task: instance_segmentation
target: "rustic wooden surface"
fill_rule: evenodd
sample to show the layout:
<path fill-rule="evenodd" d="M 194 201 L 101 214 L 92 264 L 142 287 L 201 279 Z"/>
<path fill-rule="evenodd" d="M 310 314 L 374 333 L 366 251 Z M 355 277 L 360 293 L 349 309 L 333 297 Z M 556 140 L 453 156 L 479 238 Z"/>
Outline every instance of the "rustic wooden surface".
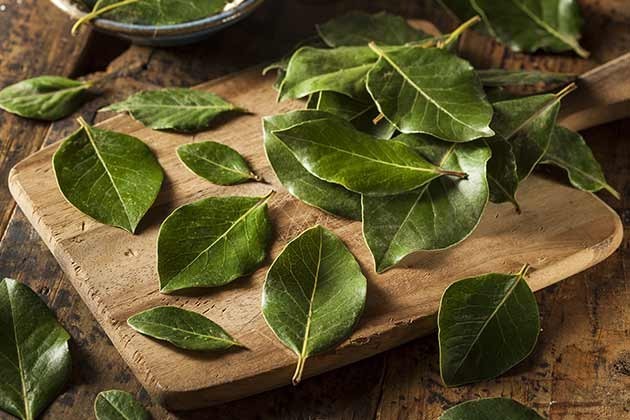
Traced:
<path fill-rule="evenodd" d="M 201 419 L 205 418 L 358 419 L 434 419 L 446 408 L 464 400 L 481 396 L 511 396 L 555 419 L 627 418 L 630 414 L 630 356 L 628 323 L 630 318 L 629 265 L 630 195 L 630 121 L 624 121 L 590 130 L 584 134 L 604 167 L 612 185 L 623 194 L 621 202 L 602 196 L 623 218 L 626 236 L 620 250 L 600 265 L 537 294 L 541 307 L 543 331 L 536 352 L 523 364 L 497 380 L 454 389 L 444 389 L 439 382 L 435 337 L 428 337 L 348 367 L 309 380 L 296 388 L 288 387 L 204 411 L 173 415 L 152 404 L 63 275 L 41 240 L 9 198 L 5 186 L 0 190 L 0 227 L 3 231 L 0 246 L 0 274 L 20 279 L 41 294 L 73 336 L 74 375 L 68 389 L 50 408 L 43 418 L 90 418 L 94 395 L 102 389 L 121 388 L 137 394 L 157 418 Z M 23 0 L 9 3 L 0 13 L 0 76 L 2 84 L 43 73 L 86 75 L 100 70 L 112 72 L 125 68 L 129 75 L 114 81 L 104 93 L 81 111 L 86 119 L 95 120 L 94 109 L 144 87 L 195 84 L 280 55 L 296 41 L 310 33 L 313 24 L 345 10 L 366 6 L 362 1 L 271 0 L 249 20 L 197 46 L 151 51 L 85 32 L 76 39 L 67 36 L 70 23 L 48 3 Z M 607 61 L 630 49 L 630 13 L 624 0 L 583 0 L 587 22 L 585 45 L 594 52 L 593 61 Z M 0 176 L 5 185 L 9 167 L 44 144 L 62 138 L 72 126 L 72 119 L 48 126 L 31 123 L 3 113 L 0 117 Z M 485 53 L 472 58 L 477 64 L 516 67 L 539 67 L 551 70 L 583 71 L 594 64 L 571 58 L 530 57 L 505 52 L 503 48 L 490 42 Z M 448 25 L 425 1 L 370 1 L 370 10 L 386 9 L 411 17 L 435 18 L 441 27 Z"/>

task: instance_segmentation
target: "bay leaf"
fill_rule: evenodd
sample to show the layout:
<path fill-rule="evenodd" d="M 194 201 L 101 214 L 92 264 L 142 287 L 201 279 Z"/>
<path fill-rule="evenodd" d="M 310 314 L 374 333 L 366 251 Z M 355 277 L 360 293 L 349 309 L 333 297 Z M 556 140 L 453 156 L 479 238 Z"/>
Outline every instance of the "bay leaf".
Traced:
<path fill-rule="evenodd" d="M 480 399 L 467 401 L 457 405 L 447 410 L 440 416 L 439 420 L 541 420 L 545 420 L 538 413 L 514 400 L 507 398 L 482 398 Z"/>
<path fill-rule="evenodd" d="M 515 86 L 544 84 L 567 84 L 576 80 L 578 76 L 574 74 L 524 70 L 487 69 L 489 70 L 477 70 L 477 74 L 481 82 L 484 86 L 491 87 Z"/>
<path fill-rule="evenodd" d="M 436 166 L 426 160 L 412 148 L 403 143 L 391 140 L 387 141 L 374 138 L 355 129 L 352 124 L 342 119 L 326 118 L 304 122 L 284 130 L 273 132 L 291 151 L 300 163 L 312 174 L 323 180 L 339 184 L 352 191 L 368 195 L 384 196 L 398 194 L 413 190 L 442 175 L 452 175 L 465 178 L 465 173 L 449 171 Z"/>
<path fill-rule="evenodd" d="M 150 128 L 158 130 L 173 130 L 185 132 L 196 132 L 201 131 L 209 127 L 211 121 L 225 112 L 244 111 L 215 94 L 187 88 L 166 88 L 156 90 L 144 91 L 134 94 L 124 101 L 110 105 L 100 111 L 129 112 L 131 116 Z"/>
<path fill-rule="evenodd" d="M 467 62 L 448 51 L 438 48 L 421 48 L 410 46 L 388 51 L 370 44 L 380 58 L 367 75 L 367 88 L 382 114 L 402 133 L 425 133 L 448 141 L 463 142 L 494 135 L 489 125 L 491 121 L 493 112 L 492 107 L 486 99 L 481 85 L 472 66 Z"/>
<path fill-rule="evenodd" d="M 119 390 L 110 390 L 100 392 L 95 399 L 94 408 L 95 416 L 97 420 L 150 420 L 151 416 L 145 409 L 130 393 Z"/>
<path fill-rule="evenodd" d="M 327 112 L 333 114 L 349 121 L 360 131 L 382 139 L 390 139 L 396 131 L 395 127 L 384 118 L 374 124 L 374 119 L 379 113 L 375 103 L 370 100 L 363 102 L 335 92 L 323 91 L 312 95 L 313 99 L 307 106 L 310 109 L 315 109 Z"/>
<path fill-rule="evenodd" d="M 303 202 L 332 214 L 354 220 L 361 220 L 361 199 L 359 195 L 350 191 L 339 185 L 324 181 L 316 177 L 306 170 L 296 158 L 288 147 L 274 135 L 273 131 L 282 130 L 306 121 L 323 118 L 329 118 L 334 117 L 328 113 L 317 111 L 296 111 L 288 113 L 263 118 L 264 141 L 265 151 L 269 162 L 276 175 L 288 192 Z"/>
<path fill-rule="evenodd" d="M 558 126 L 554 128 L 549 147 L 542 159 L 542 163 L 555 165 L 563 169 L 567 172 L 570 181 L 573 186 L 584 191 L 595 192 L 604 189 L 614 196 L 615 198 L 620 199 L 620 194 L 607 183 L 601 167 L 593 155 L 591 150 L 581 135 L 563 127 Z"/>
<path fill-rule="evenodd" d="M 400 45 L 428 38 L 426 34 L 411 27 L 404 18 L 384 12 L 373 14 L 357 11 L 353 11 L 345 15 L 333 19 L 316 27 L 320 36 L 329 47 L 351 46 L 366 45 L 373 41 L 385 45 Z"/>
<path fill-rule="evenodd" d="M 288 64 L 285 77 L 280 88 L 279 100 L 294 99 L 302 98 L 321 91 L 331 91 L 343 94 L 358 99 L 365 98 L 365 76 L 378 58 L 368 46 L 354 47 L 341 47 L 333 49 L 321 49 L 309 47 L 303 47 L 294 53 Z"/>
<path fill-rule="evenodd" d="M 516 158 L 514 155 L 511 144 L 503 138 L 497 136 L 487 142 L 492 151 L 492 157 L 488 163 L 487 172 L 488 181 L 490 189 L 490 201 L 497 203 L 512 202 L 519 213 L 520 207 L 516 198 L 516 192 L 520 183 L 517 168 Z"/>
<path fill-rule="evenodd" d="M 222 12 L 229 0 L 98 0 L 91 11 L 76 22 L 72 29 L 72 34 L 76 33 L 79 27 L 88 22 L 100 17 L 119 22 L 133 24 L 157 26 L 173 25 L 198 20 Z"/>
<path fill-rule="evenodd" d="M 468 174 L 467 180 L 460 180 L 449 177 L 441 177 L 412 192 L 395 196 L 379 197 L 363 196 L 363 235 L 374 259 L 377 272 L 382 272 L 392 267 L 406 256 L 415 252 L 444 249 L 459 243 L 470 235 L 478 224 L 488 201 L 489 189 L 486 177 L 486 165 L 491 155 L 489 147 L 483 142 L 451 143 L 420 135 L 401 135 L 394 139 L 414 147 L 428 160 L 437 166 L 448 170 L 464 172 Z"/>
<path fill-rule="evenodd" d="M 234 346 L 240 346 L 225 330 L 211 320 L 200 314 L 177 307 L 171 306 L 162 306 L 146 310 L 130 317 L 127 322 L 133 329 L 147 336 L 168 342 L 179 348 L 190 350 L 211 351 L 224 350 Z"/>
<path fill-rule="evenodd" d="M 4 357 L 0 358 L 0 408 L 15 416 L 25 420 L 33 420 L 57 397 L 70 377 L 71 367 L 71 359 L 68 344 L 70 336 L 57 321 L 52 313 L 40 298 L 28 287 L 14 280 L 6 278 L 0 281 L 0 355 Z"/>
<path fill-rule="evenodd" d="M 546 51 L 559 52 L 573 50 L 582 57 L 588 57 L 589 53 L 579 45 L 580 32 L 583 24 L 579 5 L 576 0 L 511 0 L 498 2 L 494 0 L 469 0 L 469 6 L 464 5 L 462 0 L 441 0 L 462 19 L 466 19 L 474 15 L 480 15 L 483 19 L 487 32 L 516 51 L 534 52 L 541 49 Z"/>
<path fill-rule="evenodd" d="M 266 210 L 271 193 L 264 197 L 211 197 L 181 206 L 169 215 L 160 228 L 157 244 L 157 261 L 161 293 L 170 293 L 182 289 L 204 287 L 219 287 L 253 272 L 263 263 L 271 236 L 271 226 Z"/>
<path fill-rule="evenodd" d="M 443 382 L 448 386 L 456 386 L 489 379 L 499 376 L 526 358 L 532 351 L 536 343 L 540 329 L 539 312 L 535 297 L 524 278 L 529 267 L 525 266 L 518 274 L 500 274 L 492 273 L 460 280 L 450 285 L 443 294 L 438 313 L 438 335 L 440 354 L 440 370 Z"/>
<path fill-rule="evenodd" d="M 132 233 L 136 230 L 138 224 L 155 200 L 160 190 L 163 179 L 163 172 L 157 160 L 149 148 L 141 140 L 128 135 L 95 128 L 79 118 L 81 128 L 63 141 L 53 157 L 53 167 L 60 190 L 69 203 L 87 215 L 102 223 L 121 228 Z"/>
<path fill-rule="evenodd" d="M 222 185 L 232 185 L 252 180 L 259 181 L 262 179 L 252 172 L 244 158 L 240 154 L 230 147 L 220 143 L 209 141 L 204 142 L 185 144 L 178 147 L 177 152 L 178 156 L 188 169 L 197 175 L 215 184 Z"/>
<path fill-rule="evenodd" d="M 23 117 L 48 121 L 58 120 L 71 114 L 81 106 L 86 98 L 86 92 L 91 86 L 89 82 L 83 82 L 57 76 L 41 76 L 22 81 L 4 88 L 0 92 L 0 109 Z"/>
<path fill-rule="evenodd" d="M 341 240 L 332 233 L 321 226 L 316 226 L 305 231 L 287 245 L 270 267 L 263 287 L 262 310 L 266 322 L 281 342 L 299 356 L 293 380 L 294 385 L 300 382 L 306 361 L 310 357 L 329 349 L 348 337 L 354 329 L 363 311 L 366 302 L 367 282 L 356 260 Z"/>

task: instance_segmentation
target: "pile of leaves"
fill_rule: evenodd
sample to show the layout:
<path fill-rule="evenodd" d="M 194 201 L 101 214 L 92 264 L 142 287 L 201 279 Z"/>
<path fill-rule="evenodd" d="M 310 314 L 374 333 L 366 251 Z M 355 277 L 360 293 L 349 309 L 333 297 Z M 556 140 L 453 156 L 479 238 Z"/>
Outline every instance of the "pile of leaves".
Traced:
<path fill-rule="evenodd" d="M 394 266 L 410 253 L 444 249 L 459 243 L 470 235 L 478 224 L 489 200 L 495 203 L 512 202 L 518 211 L 517 188 L 539 164 L 554 164 L 566 170 L 573 185 L 586 191 L 607 190 L 619 196 L 606 182 L 600 167 L 580 135 L 555 124 L 562 98 L 576 87 L 571 83 L 557 93 L 544 93 L 528 96 L 512 96 L 496 89 L 517 84 L 571 81 L 570 75 L 492 70 L 477 70 L 454 50 L 458 36 L 478 19 L 471 19 L 449 35 L 430 36 L 411 27 L 402 18 L 382 13 L 374 15 L 352 13 L 319 26 L 318 31 L 324 46 L 301 46 L 289 57 L 269 67 L 278 70 L 279 99 L 306 99 L 306 109 L 266 118 L 264 122 L 266 152 L 279 180 L 298 199 L 333 214 L 362 221 L 364 237 L 374 257 L 376 271 L 382 272 Z"/>

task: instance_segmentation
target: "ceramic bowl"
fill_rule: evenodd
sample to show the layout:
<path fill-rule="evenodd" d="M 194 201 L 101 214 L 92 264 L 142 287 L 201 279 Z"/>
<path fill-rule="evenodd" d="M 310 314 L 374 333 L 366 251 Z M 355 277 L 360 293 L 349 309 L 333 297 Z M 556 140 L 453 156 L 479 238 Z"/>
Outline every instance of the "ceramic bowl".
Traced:
<path fill-rule="evenodd" d="M 89 23 L 98 31 L 129 40 L 134 43 L 138 44 L 156 46 L 170 46 L 190 44 L 204 39 L 213 33 L 223 29 L 237 22 L 252 13 L 265 0 L 245 0 L 232 9 L 198 20 L 179 24 L 159 26 L 130 24 L 118 22 L 102 18 L 98 18 Z M 81 10 L 73 0 L 50 0 L 54 5 L 76 20 L 85 15 L 85 11 Z M 89 0 L 85 2 L 92 5 L 94 0 Z"/>

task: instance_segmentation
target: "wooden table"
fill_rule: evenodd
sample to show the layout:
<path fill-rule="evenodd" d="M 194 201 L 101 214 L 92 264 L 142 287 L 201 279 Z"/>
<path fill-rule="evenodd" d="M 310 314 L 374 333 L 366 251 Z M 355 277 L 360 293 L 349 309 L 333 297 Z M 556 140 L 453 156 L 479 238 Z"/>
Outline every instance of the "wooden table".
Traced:
<path fill-rule="evenodd" d="M 134 392 L 157 419 L 170 418 L 193 419 L 436 419 L 444 409 L 471 398 L 509 395 L 552 419 L 630 419 L 630 202 L 630 119 L 592 129 L 584 134 L 604 168 L 611 184 L 623 194 L 620 201 L 601 195 L 622 217 L 626 235 L 620 250 L 597 267 L 538 293 L 543 329 L 537 349 L 527 361 L 496 380 L 453 389 L 443 388 L 439 378 L 436 336 L 430 336 L 372 358 L 303 382 L 299 387 L 287 387 L 211 409 L 173 414 L 152 403 L 77 295 L 46 248 L 12 200 L 5 185 L 11 166 L 43 146 L 63 138 L 74 128 L 74 117 L 50 125 L 29 121 L 0 112 L 0 275 L 18 279 L 32 287 L 47 303 L 72 335 L 73 377 L 66 391 L 52 404 L 44 419 L 91 418 L 93 399 L 102 390 L 116 388 Z M 71 21 L 46 1 L 12 0 L 0 11 L 0 86 L 45 73 L 90 78 L 116 73 L 103 93 L 79 111 L 87 121 L 101 120 L 96 109 L 146 87 L 193 85 L 280 56 L 297 41 L 311 34 L 313 25 L 348 10 L 368 7 L 373 11 L 384 9 L 409 17 L 430 19 L 446 30 L 452 23 L 428 0 L 371 1 L 351 0 L 270 0 L 248 20 L 200 44 L 176 49 L 152 49 L 134 46 L 84 29 L 76 39 L 69 35 Z M 558 71 L 582 71 L 630 50 L 630 7 L 625 0 L 581 0 L 587 20 L 584 45 L 594 53 L 591 62 L 572 57 L 528 56 L 511 53 L 495 43 L 486 41 L 471 60 L 481 66 L 533 67 Z"/>

